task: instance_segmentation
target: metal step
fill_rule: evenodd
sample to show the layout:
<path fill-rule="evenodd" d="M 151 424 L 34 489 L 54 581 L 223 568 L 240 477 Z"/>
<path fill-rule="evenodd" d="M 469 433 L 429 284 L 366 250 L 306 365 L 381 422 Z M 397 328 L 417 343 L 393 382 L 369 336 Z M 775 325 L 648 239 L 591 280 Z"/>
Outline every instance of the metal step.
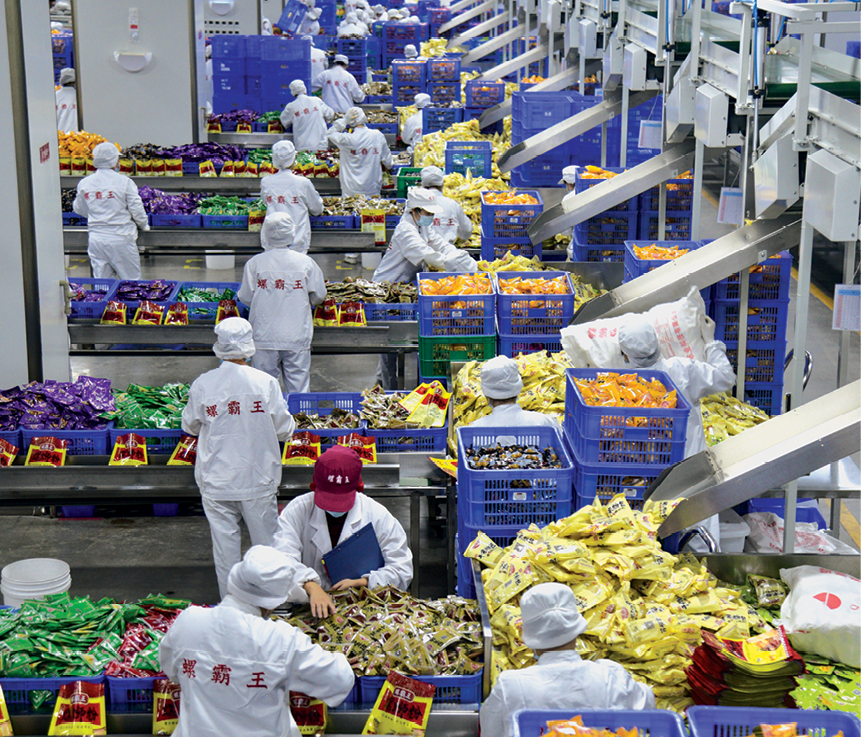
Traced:
<path fill-rule="evenodd" d="M 857 381 L 737 435 L 666 470 L 646 493 L 646 498 L 656 501 L 685 499 L 660 527 L 658 534 L 665 537 L 766 492 L 861 450 L 861 381 Z"/>
<path fill-rule="evenodd" d="M 539 41 L 535 48 L 500 64 L 484 72 L 481 76 L 481 80 L 492 81 L 504 77 L 532 63 L 541 61 L 547 57 L 549 48 L 543 43 Z M 495 41 L 509 34 L 505 34 L 477 48 L 463 57 L 463 61 L 469 58 L 465 63 L 481 57 L 471 55 L 482 49 L 482 57 L 506 44 L 494 44 Z M 512 40 L 522 38 L 524 32 L 522 28 L 516 26 L 512 31 L 518 32 Z"/>
<path fill-rule="evenodd" d="M 445 33 L 470 20 L 486 12 L 494 12 L 498 3 L 494 0 L 487 0 L 487 1 L 456 16 L 441 26 L 439 30 L 440 34 Z"/>
<path fill-rule="evenodd" d="M 509 17 L 508 10 L 477 25 L 450 40 L 447 45 L 447 49 L 452 49 L 460 46 L 468 40 L 473 38 L 482 36 L 508 21 Z"/>
<path fill-rule="evenodd" d="M 571 321 L 572 325 L 633 313 L 642 313 L 657 305 L 673 301 L 687 295 L 692 287 L 701 289 L 759 263 L 783 250 L 798 245 L 802 223 L 796 214 L 785 214 L 773 220 L 758 220 L 633 280 L 584 304 Z"/>
<path fill-rule="evenodd" d="M 540 155 L 546 153 L 572 139 L 587 132 L 593 128 L 611 120 L 622 112 L 622 91 L 618 89 L 609 92 L 605 90 L 605 96 L 603 100 L 592 107 L 573 116 L 512 147 L 499 157 L 498 164 L 501 171 L 505 172 L 530 161 Z M 633 108 L 653 98 L 659 93 L 655 90 L 630 93 L 629 108 Z M 487 79 L 490 72 L 482 76 Z"/>
<path fill-rule="evenodd" d="M 503 33 L 498 35 L 464 54 L 461 58 L 461 64 L 467 66 L 478 60 L 482 59 L 488 55 L 509 44 L 514 42 L 522 37 L 523 32 L 522 28 L 514 27 Z M 483 74 L 481 78 L 486 78 Z"/>

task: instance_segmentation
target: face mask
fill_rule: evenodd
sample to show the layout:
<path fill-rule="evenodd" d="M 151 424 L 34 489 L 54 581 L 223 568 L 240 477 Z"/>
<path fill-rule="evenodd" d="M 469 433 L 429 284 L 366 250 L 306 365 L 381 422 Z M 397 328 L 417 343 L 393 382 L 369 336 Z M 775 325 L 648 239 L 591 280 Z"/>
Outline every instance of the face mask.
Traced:
<path fill-rule="evenodd" d="M 418 224 L 423 227 L 432 225 L 433 221 L 433 215 L 421 215 L 419 218 Z"/>
<path fill-rule="evenodd" d="M 327 511 L 326 514 L 334 518 L 340 518 L 347 514 L 347 512 L 333 512 Z"/>

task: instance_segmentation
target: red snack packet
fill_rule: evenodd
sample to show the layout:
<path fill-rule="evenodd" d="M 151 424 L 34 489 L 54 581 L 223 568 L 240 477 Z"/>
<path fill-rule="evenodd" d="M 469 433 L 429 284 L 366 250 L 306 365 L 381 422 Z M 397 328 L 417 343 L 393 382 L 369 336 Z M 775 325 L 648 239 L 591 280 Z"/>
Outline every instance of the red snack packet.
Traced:
<path fill-rule="evenodd" d="M 219 176 L 222 177 L 234 177 L 234 162 L 230 161 L 225 161 Z"/>
<path fill-rule="evenodd" d="M 319 436 L 307 431 L 300 431 L 294 433 L 290 441 L 286 442 L 284 449 L 282 460 L 282 465 L 314 465 L 319 458 L 321 453 L 321 441 Z"/>
<path fill-rule="evenodd" d="M 106 306 L 101 319 L 101 324 L 109 324 L 126 325 L 126 313 L 127 309 L 124 303 L 116 301 L 109 301 Z"/>
<path fill-rule="evenodd" d="M 188 325 L 189 321 L 187 303 L 175 303 L 169 306 L 164 322 L 164 325 Z"/>
<path fill-rule="evenodd" d="M 199 175 L 202 177 L 215 177 L 217 176 L 215 167 L 212 161 L 204 161 L 199 164 Z"/>
<path fill-rule="evenodd" d="M 269 123 L 268 124 L 267 128 L 269 133 L 282 133 L 283 129 L 282 124 L 278 121 L 274 121 Z"/>
<path fill-rule="evenodd" d="M 173 158 L 175 159 L 165 159 L 165 176 L 181 177 L 183 173 L 182 166 L 182 159 Z"/>
<path fill-rule="evenodd" d="M 153 695 L 153 722 L 152 735 L 171 735 L 178 725 L 181 691 L 179 685 L 172 683 L 168 678 L 154 680 Z"/>
<path fill-rule="evenodd" d="M 19 452 L 19 448 L 18 448 L 7 441 L 0 439 L 0 467 L 8 467 L 13 463 Z"/>
<path fill-rule="evenodd" d="M 237 161 L 233 162 L 234 170 L 234 175 L 237 177 L 241 177 L 245 176 L 246 168 L 246 164 L 244 160 L 242 161 Z"/>
<path fill-rule="evenodd" d="M 252 133 L 252 128 L 251 123 L 247 122 L 237 122 L 237 133 Z"/>
<path fill-rule="evenodd" d="M 313 699 L 305 694 L 297 692 L 290 692 L 290 711 L 301 735 L 315 735 L 325 730 L 327 719 L 327 707 L 325 703 L 319 700 Z"/>
<path fill-rule="evenodd" d="M 207 123 L 207 133 L 222 133 L 220 122 L 213 120 L 209 120 Z"/>
<path fill-rule="evenodd" d="M 335 299 L 328 298 L 321 304 L 316 307 L 313 318 L 313 322 L 314 326 L 337 326 L 338 322 L 338 311 Z"/>
<path fill-rule="evenodd" d="M 363 326 L 367 325 L 364 309 L 362 303 L 356 302 L 346 302 L 341 304 L 339 311 L 338 324 L 342 326 Z"/>
<path fill-rule="evenodd" d="M 230 317 L 240 317 L 236 301 L 232 299 L 220 300 L 219 303 L 216 318 L 216 324 L 220 323 L 221 321 Z"/>
<path fill-rule="evenodd" d="M 149 301 L 142 301 L 137 310 L 132 324 L 139 325 L 160 325 L 164 312 L 164 307 L 153 302 Z"/>
<path fill-rule="evenodd" d="M 134 161 L 130 159 L 119 159 L 119 173 L 131 176 L 134 174 Z"/>
<path fill-rule="evenodd" d="M 165 164 L 164 159 L 152 159 L 151 174 L 155 176 L 164 176 L 166 172 L 166 168 Z"/>
<path fill-rule="evenodd" d="M 123 465 L 130 465 L 135 466 L 148 464 L 147 456 L 146 443 L 144 438 L 134 433 L 131 433 L 118 436 L 113 448 L 109 462 L 110 466 Z"/>
<path fill-rule="evenodd" d="M 152 161 L 149 159 L 144 159 L 140 160 L 136 160 L 135 166 L 136 168 L 136 172 L 138 176 L 147 176 L 152 174 Z"/>
<path fill-rule="evenodd" d="M 245 167 L 245 177 L 258 177 L 259 175 L 257 162 L 246 162 Z"/>
<path fill-rule="evenodd" d="M 59 440 L 53 437 L 47 436 L 41 436 L 32 438 L 28 451 L 25 463 L 26 466 L 47 466 L 62 467 L 65 462 L 67 451 L 67 444 L 65 440 Z"/>
<path fill-rule="evenodd" d="M 106 709 L 104 691 L 104 685 L 79 681 L 60 686 L 48 735 L 106 735 Z"/>
<path fill-rule="evenodd" d="M 336 443 L 354 449 L 362 460 L 363 464 L 373 463 L 377 463 L 377 458 L 375 438 L 362 436 L 358 433 L 353 433 L 338 438 Z"/>
<path fill-rule="evenodd" d="M 167 465 L 194 465 L 196 461 L 196 456 L 198 439 L 193 436 L 183 435 L 170 457 L 168 461 Z"/>

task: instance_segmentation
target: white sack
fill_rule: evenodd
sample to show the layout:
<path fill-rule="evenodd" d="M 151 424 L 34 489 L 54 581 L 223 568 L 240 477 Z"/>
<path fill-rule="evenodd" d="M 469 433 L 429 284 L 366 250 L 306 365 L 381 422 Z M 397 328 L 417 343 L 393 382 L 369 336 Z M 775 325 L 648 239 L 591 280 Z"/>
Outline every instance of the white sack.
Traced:
<path fill-rule="evenodd" d="M 745 515 L 743 519 L 748 525 L 751 531 L 746 541 L 745 553 L 783 553 L 784 520 L 774 513 L 758 512 Z M 843 554 L 858 555 L 857 551 L 833 537 L 819 530 L 816 523 L 796 523 L 795 554 Z"/>

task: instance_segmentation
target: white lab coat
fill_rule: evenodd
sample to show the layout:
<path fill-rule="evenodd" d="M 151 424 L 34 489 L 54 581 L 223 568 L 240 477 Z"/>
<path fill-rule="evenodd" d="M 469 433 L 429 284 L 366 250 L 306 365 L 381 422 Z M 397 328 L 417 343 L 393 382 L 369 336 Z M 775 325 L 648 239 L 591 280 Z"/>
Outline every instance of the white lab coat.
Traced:
<path fill-rule="evenodd" d="M 559 429 L 560 425 L 556 420 L 549 416 L 538 412 L 524 410 L 517 403 L 500 405 L 494 408 L 490 414 L 482 417 L 470 424 L 470 428 L 481 427 L 517 427 L 544 426 Z"/>
<path fill-rule="evenodd" d="M 321 76 L 328 68 L 328 61 L 326 53 L 322 50 L 312 46 L 311 56 L 312 91 L 316 91 L 321 89 Z"/>
<path fill-rule="evenodd" d="M 294 174 L 288 170 L 282 170 L 277 173 L 265 176 L 261 181 L 261 198 L 267 203 L 267 214 L 282 212 L 289 214 L 294 223 L 295 235 L 290 250 L 297 253 L 306 254 L 310 246 L 311 234 L 309 214 L 320 215 L 323 209 L 323 202 L 310 180 Z"/>
<path fill-rule="evenodd" d="M 421 228 L 415 223 L 411 212 L 406 212 L 396 227 L 388 247 L 372 278 L 376 282 L 384 281 L 399 282 L 414 282 L 418 273 L 424 269 L 425 263 L 438 269 L 444 269 L 446 252 L 457 250 L 444 241 L 428 227 Z"/>
<path fill-rule="evenodd" d="M 206 94 L 207 112 L 211 115 L 213 97 L 214 95 L 214 82 L 213 59 L 207 58 L 205 64 L 205 74 Z"/>
<path fill-rule="evenodd" d="M 340 150 L 340 163 L 339 174 L 342 196 L 362 194 L 379 198 L 382 186 L 382 167 L 391 170 L 394 162 L 384 134 L 378 130 L 362 126 L 351 132 L 337 132 L 331 127 L 327 133 L 328 141 Z"/>
<path fill-rule="evenodd" d="M 64 86 L 55 92 L 57 115 L 57 126 L 59 131 L 67 132 L 75 132 L 79 131 L 76 89 L 71 86 Z"/>
<path fill-rule="evenodd" d="M 362 102 L 365 98 L 365 94 L 361 89 L 354 76 L 338 63 L 321 73 L 319 77 L 322 99 L 335 113 L 346 113 L 349 108 Z"/>
<path fill-rule="evenodd" d="M 481 734 L 496 737 L 512 737 L 511 717 L 518 709 L 548 710 L 561 709 L 576 714 L 578 709 L 655 709 L 655 698 L 651 688 L 635 681 L 622 666 L 610 660 L 583 661 L 575 651 L 554 651 L 541 654 L 536 665 L 520 670 L 505 671 L 500 675 L 489 696 L 480 709 Z"/>
<path fill-rule="evenodd" d="M 453 245 L 457 238 L 467 242 L 473 233 L 473 224 L 458 202 L 437 191 L 436 198 L 436 203 L 443 207 L 443 214 L 435 215 L 431 229 L 445 241 Z"/>
<path fill-rule="evenodd" d="M 415 147 L 422 139 L 423 114 L 421 109 L 407 119 L 404 124 L 401 131 L 401 139 L 408 147 Z"/>
<path fill-rule="evenodd" d="M 160 665 L 170 679 L 181 686 L 182 702 L 175 737 L 220 737 L 224 735 L 242 735 L 246 737 L 301 737 L 289 707 L 289 691 L 302 692 L 333 707 L 342 703 L 354 685 L 354 674 L 344 654 L 327 652 L 299 630 L 283 621 L 263 620 L 258 609 L 229 595 L 215 608 L 190 607 L 181 613 L 159 645 Z"/>
<path fill-rule="evenodd" d="M 238 501 L 274 495 L 280 482 L 282 469 L 279 442 L 292 437 L 295 425 L 276 380 L 267 374 L 250 367 L 224 361 L 219 367 L 203 374 L 192 383 L 187 404 L 182 413 L 182 430 L 198 438 L 195 479 L 203 495 L 217 500 Z"/>
<path fill-rule="evenodd" d="M 320 32 L 320 23 L 306 14 L 305 18 L 301 22 L 299 31 L 296 37 L 300 38 L 305 35 L 317 36 Z"/>
<path fill-rule="evenodd" d="M 315 261 L 306 255 L 294 252 L 291 248 L 274 248 L 249 259 L 245 266 L 242 283 L 237 296 L 240 301 L 250 306 L 249 320 L 253 327 L 255 347 L 259 350 L 290 351 L 301 351 L 310 350 L 313 333 L 312 305 L 323 303 L 327 292 L 322 271 Z"/>
<path fill-rule="evenodd" d="M 286 105 L 280 116 L 281 123 L 285 130 L 292 127 L 293 133 L 293 142 L 297 151 L 314 151 L 325 150 L 327 146 L 326 132 L 327 128 L 326 122 L 332 120 L 335 112 L 324 102 L 320 99 L 305 95 L 300 95 L 291 102 Z"/>
<path fill-rule="evenodd" d="M 291 591 L 289 600 L 295 602 L 308 602 L 308 597 L 302 585 L 312 580 L 328 590 L 334 582 L 330 581 L 321 560 L 332 548 L 325 512 L 314 504 L 314 493 L 310 492 L 291 501 L 281 514 L 273 546 L 300 564 L 295 577 L 296 584 Z M 374 571 L 366 571 L 369 589 L 390 584 L 402 590 L 408 590 L 413 577 L 412 556 L 403 527 L 384 506 L 362 493 L 357 493 L 353 508 L 347 513 L 339 544 L 371 522 L 384 559 L 384 567 Z"/>

